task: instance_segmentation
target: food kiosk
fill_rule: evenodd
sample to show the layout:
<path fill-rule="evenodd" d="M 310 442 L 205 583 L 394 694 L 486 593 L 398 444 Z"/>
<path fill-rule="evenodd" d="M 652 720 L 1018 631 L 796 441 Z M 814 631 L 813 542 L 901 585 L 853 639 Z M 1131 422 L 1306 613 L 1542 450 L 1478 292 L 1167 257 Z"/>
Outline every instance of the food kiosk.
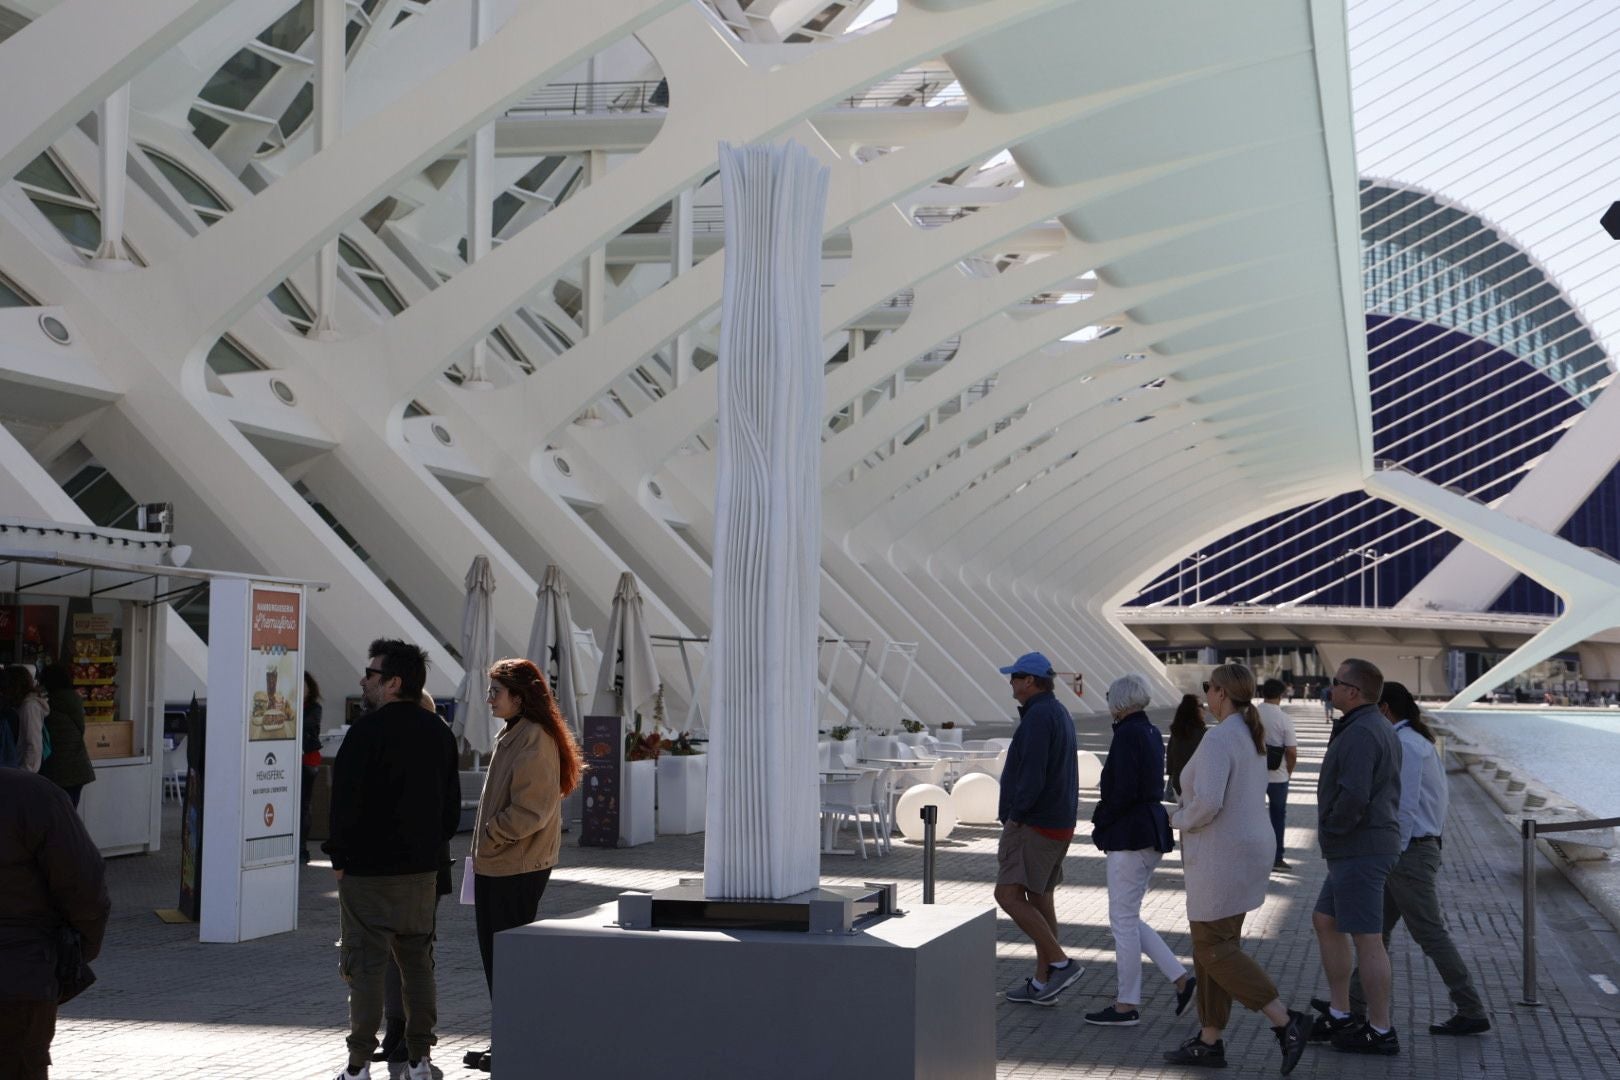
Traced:
<path fill-rule="evenodd" d="M 71 527 L 59 538 L 46 526 L 27 527 L 8 520 L 0 551 L 0 664 L 22 664 L 37 672 L 53 662 L 66 666 L 85 707 L 86 743 L 97 777 L 83 789 L 79 810 L 91 835 L 105 856 L 155 851 L 161 844 L 163 604 L 175 590 L 207 585 L 207 572 L 184 570 L 157 562 L 168 543 L 142 534 L 119 535 L 119 531 Z M 47 549 L 14 545 L 28 541 L 64 541 Z"/>

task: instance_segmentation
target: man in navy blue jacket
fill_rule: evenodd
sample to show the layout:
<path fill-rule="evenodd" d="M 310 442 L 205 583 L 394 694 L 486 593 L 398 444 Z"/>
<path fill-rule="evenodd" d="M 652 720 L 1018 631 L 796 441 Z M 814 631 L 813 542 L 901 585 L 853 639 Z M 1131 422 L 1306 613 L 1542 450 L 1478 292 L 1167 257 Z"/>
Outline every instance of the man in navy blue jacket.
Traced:
<path fill-rule="evenodd" d="M 1058 994 L 1077 980 L 1084 968 L 1067 956 L 1058 941 L 1053 895 L 1062 878 L 1062 862 L 1074 833 L 1078 808 L 1077 744 L 1073 719 L 1054 697 L 1054 668 L 1043 654 L 1031 651 L 1003 669 L 1019 707 L 1020 719 L 1003 768 L 998 818 L 1004 827 L 998 850 L 998 873 L 994 900 L 1037 946 L 1036 975 L 1005 994 L 1008 1001 L 1054 1006 Z"/>

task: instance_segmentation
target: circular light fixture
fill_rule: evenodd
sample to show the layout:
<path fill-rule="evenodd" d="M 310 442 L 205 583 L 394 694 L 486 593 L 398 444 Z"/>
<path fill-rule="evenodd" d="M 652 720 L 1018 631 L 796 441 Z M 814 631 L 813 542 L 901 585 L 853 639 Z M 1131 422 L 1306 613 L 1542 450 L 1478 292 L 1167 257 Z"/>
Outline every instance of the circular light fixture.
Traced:
<path fill-rule="evenodd" d="M 663 493 L 660 486 L 656 481 L 648 481 L 647 486 L 650 493 L 656 498 L 662 498 Z"/>
<path fill-rule="evenodd" d="M 270 382 L 270 388 L 277 398 L 285 405 L 292 406 L 296 404 L 296 396 L 290 385 L 278 378 L 272 378 Z"/>
<path fill-rule="evenodd" d="M 565 458 L 560 455 L 556 455 L 553 459 L 554 464 L 560 474 L 564 476 L 570 476 L 572 471 L 571 466 Z"/>
<path fill-rule="evenodd" d="M 39 318 L 39 324 L 42 330 L 51 340 L 60 345 L 68 345 L 72 339 L 71 333 L 65 323 L 55 315 L 43 314 Z"/>
<path fill-rule="evenodd" d="M 435 438 L 442 444 L 446 446 L 451 446 L 454 442 L 453 435 L 441 424 L 436 422 L 430 425 L 430 429 Z"/>

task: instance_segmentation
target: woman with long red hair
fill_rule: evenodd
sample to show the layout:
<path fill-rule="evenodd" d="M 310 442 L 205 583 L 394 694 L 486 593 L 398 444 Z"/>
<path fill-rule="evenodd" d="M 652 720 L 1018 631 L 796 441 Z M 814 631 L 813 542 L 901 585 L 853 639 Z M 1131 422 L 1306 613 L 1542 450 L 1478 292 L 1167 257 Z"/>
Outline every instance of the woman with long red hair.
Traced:
<path fill-rule="evenodd" d="M 478 809 L 471 855 L 477 935 L 487 984 L 493 992 L 493 937 L 498 932 L 534 922 L 545 887 L 561 850 L 561 800 L 578 785 L 583 763 L 576 741 L 563 720 L 545 677 L 530 660 L 516 658 L 499 660 L 489 668 L 488 699 L 493 715 L 506 722 L 496 739 Z"/>

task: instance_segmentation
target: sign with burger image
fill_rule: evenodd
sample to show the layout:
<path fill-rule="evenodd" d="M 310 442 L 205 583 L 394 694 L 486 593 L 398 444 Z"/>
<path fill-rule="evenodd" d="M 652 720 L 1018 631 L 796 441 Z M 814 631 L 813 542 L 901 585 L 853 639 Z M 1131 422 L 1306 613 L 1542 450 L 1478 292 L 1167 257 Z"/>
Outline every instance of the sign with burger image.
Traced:
<path fill-rule="evenodd" d="M 248 743 L 243 812 L 245 851 L 244 867 L 278 861 L 294 853 L 292 830 L 296 821 L 299 733 L 302 697 L 301 639 L 301 592 L 255 583 L 249 591 L 247 678 Z"/>

